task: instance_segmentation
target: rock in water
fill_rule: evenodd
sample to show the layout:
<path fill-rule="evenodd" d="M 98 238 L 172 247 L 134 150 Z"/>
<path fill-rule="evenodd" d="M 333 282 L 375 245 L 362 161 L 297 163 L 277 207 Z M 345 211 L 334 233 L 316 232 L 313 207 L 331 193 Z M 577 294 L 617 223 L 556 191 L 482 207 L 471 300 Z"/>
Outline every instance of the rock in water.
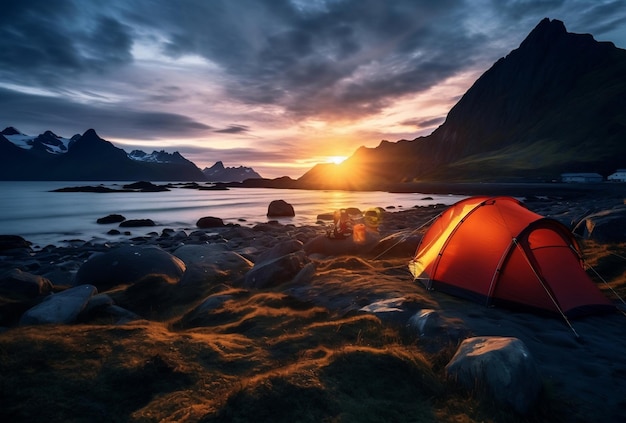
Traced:
<path fill-rule="evenodd" d="M 198 220 L 196 224 L 197 228 L 204 228 L 223 227 L 224 223 L 222 219 L 220 218 L 208 216 L 207 217 L 203 217 Z"/>
<path fill-rule="evenodd" d="M 267 217 L 291 217 L 295 216 L 295 212 L 293 206 L 281 199 L 282 200 L 274 200 L 269 204 L 268 208 Z"/>
<path fill-rule="evenodd" d="M 123 215 L 117 214 L 110 214 L 106 216 L 101 218 L 96 219 L 98 224 L 102 224 L 119 223 L 125 221 L 126 219 Z"/>
<path fill-rule="evenodd" d="M 0 235 L 0 251 L 10 250 L 23 248 L 30 249 L 31 243 L 23 238 L 19 236 L 15 235 Z"/>
<path fill-rule="evenodd" d="M 156 226 L 155 222 L 150 219 L 129 219 L 131 220 L 126 220 L 120 223 L 119 227 L 149 227 Z"/>

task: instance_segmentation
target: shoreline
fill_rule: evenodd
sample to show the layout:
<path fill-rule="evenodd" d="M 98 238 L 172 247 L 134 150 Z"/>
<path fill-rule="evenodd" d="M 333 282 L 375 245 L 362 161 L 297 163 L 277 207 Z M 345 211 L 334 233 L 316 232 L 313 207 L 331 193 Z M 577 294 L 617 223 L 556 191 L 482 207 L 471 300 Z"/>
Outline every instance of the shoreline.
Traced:
<path fill-rule="evenodd" d="M 13 269 L 49 281 L 49 293 L 18 300 L 0 294 L 3 321 L 0 325 L 0 348 L 13 353 L 0 357 L 2 375 L 24 389 L 3 393 L 11 402 L 0 400 L 3 409 L 25 416 L 35 411 L 16 405 L 27 400 L 20 393 L 42 396 L 38 391 L 55 392 L 52 403 L 42 408 L 40 419 L 63 412 L 66 419 L 72 419 L 78 403 L 67 393 L 79 386 L 90 403 L 97 403 L 105 415 L 128 419 L 129 415 L 168 419 L 183 415 L 188 422 L 210 421 L 228 410 L 229 403 L 244 395 L 280 395 L 279 383 L 285 384 L 290 396 L 316 385 L 325 399 L 335 389 L 325 376 L 345 356 L 344 368 L 364 357 L 372 361 L 371 373 L 380 359 L 389 365 L 402 357 L 425 361 L 432 383 L 444 383 L 444 368 L 461 339 L 472 336 L 513 336 L 523 341 L 536 362 L 548 391 L 543 393 L 533 418 L 537 421 L 560 418 L 564 421 L 612 421 L 623 414 L 623 393 L 626 389 L 623 330 L 626 320 L 622 315 L 592 316 L 572 322 L 584 341 L 577 342 L 563 321 L 534 314 L 484 306 L 426 289 L 412 280 L 407 265 L 425 228 L 415 232 L 448 206 L 436 205 L 384 211 L 379 235 L 368 250 L 346 249 L 332 241 L 337 254 L 312 251 L 311 242 L 325 234 L 325 226 L 260 222 L 251 227 L 236 225 L 135 238 L 101 244 L 85 243 L 64 247 L 47 247 L 34 251 L 25 246 L 0 259 L 0 274 Z M 120 285 L 98 287 L 98 304 L 76 322 L 65 324 L 25 326 L 17 324 L 22 313 L 51 295 L 71 289 L 80 270 L 96 254 L 105 255 L 128 247 L 131 256 L 146 249 L 183 262 L 186 270 L 175 276 L 144 275 Z M 622 187 L 611 186 L 598 191 L 595 187 L 569 186 L 538 190 L 531 184 L 506 193 L 527 197 L 526 205 L 533 211 L 569 224 L 590 209 L 623 204 Z M 442 420 L 454 420 L 460 416 L 467 422 L 490 420 L 518 422 L 521 417 L 510 411 L 495 413 L 480 398 L 470 399 L 447 390 L 432 392 L 423 401 L 436 403 Z M 132 398 L 131 391 L 104 378 L 98 391 L 89 390 L 92 372 L 126 374 L 128 365 L 140 377 L 174 380 L 180 381 L 146 394 L 148 399 L 116 414 L 115 389 Z M 585 252 L 610 275 L 608 282 L 622 293 L 626 286 L 616 254 L 626 256 L 626 246 L 585 242 Z M 403 319 L 423 309 L 435 310 L 445 330 L 442 336 L 431 339 L 408 333 Z M 288 260 L 271 259 L 272 266 L 290 266 L 299 263 L 297 276 L 271 272 L 271 285 L 259 286 L 260 274 L 253 284 L 247 274 L 261 265 L 278 246 L 289 246 Z M 465 195 L 476 189 L 483 195 L 499 195 L 507 186 L 463 185 Z M 399 312 L 363 312 L 381 300 L 392 301 Z M 400 376 L 389 379 L 377 374 L 383 381 L 381 392 L 407 382 Z M 28 372 L 32 356 L 28 347 L 36 342 L 40 371 Z M 109 272 L 107 265 L 84 281 L 97 284 L 96 275 Z M 448 184 L 435 184 L 432 190 L 449 189 Z M 233 388 L 232 380 L 241 381 L 245 388 Z M 60 401 L 69 404 L 61 411 L 54 407 Z M 77 378 L 64 383 L 70 370 Z M 164 262 L 160 255 L 148 268 Z M 149 382 L 137 390 L 153 389 Z M 300 385 L 311 378 L 315 385 Z M 146 266 L 139 261 L 132 268 Z M 392 351 L 400 351 L 391 361 Z M 374 383 L 366 378 L 360 384 Z"/>

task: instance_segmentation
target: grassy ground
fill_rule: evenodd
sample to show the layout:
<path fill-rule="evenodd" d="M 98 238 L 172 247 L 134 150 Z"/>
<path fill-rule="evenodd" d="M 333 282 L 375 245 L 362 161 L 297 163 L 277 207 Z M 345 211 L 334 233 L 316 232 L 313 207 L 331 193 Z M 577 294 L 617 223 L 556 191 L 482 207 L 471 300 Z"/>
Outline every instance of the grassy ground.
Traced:
<path fill-rule="evenodd" d="M 87 324 L 14 328 L 0 335 L 0 417 L 2 421 L 95 422 L 135 421 L 270 422 L 428 422 L 443 421 L 466 422 L 491 421 L 506 422 L 543 421 L 548 415 L 553 422 L 566 405 L 546 390 L 537 410 L 531 416 L 521 417 L 482 398 L 456 390 L 445 383 L 444 367 L 455 351 L 456 345 L 443 345 L 435 352 L 426 353 L 416 340 L 395 326 L 384 324 L 374 315 L 350 313 L 342 315 L 278 292 L 244 292 L 230 289 L 223 292 L 234 296 L 221 307 L 210 313 L 163 318 L 155 312 L 152 319 L 119 326 L 102 320 Z"/>
<path fill-rule="evenodd" d="M 353 311 L 381 294 L 393 294 L 425 307 L 432 305 L 432 298 L 409 278 L 406 256 L 372 261 L 354 257 L 341 257 L 320 262 L 309 293 L 318 301 L 302 301 L 284 290 L 246 291 L 220 283 L 203 292 L 180 291 L 166 280 L 145 282 L 152 289 L 143 289 L 140 285 L 110 293 L 119 305 L 138 312 L 147 319 L 121 325 L 103 317 L 73 325 L 18 327 L 0 333 L 0 420 L 6 422 L 44 421 L 49 422 L 364 422 L 564 422 L 585 420 L 576 414 L 576 404 L 546 380 L 540 402 L 530 415 L 520 416 L 480 395 L 460 391 L 446 382 L 444 368 L 456 350 L 456 345 L 443 342 L 432 348 L 404 331 L 402 326 L 382 321 L 373 315 Z M 606 285 L 592 274 L 611 298 L 609 287 L 626 297 L 626 244 L 608 245 L 583 242 L 587 262 L 607 281 Z M 213 310 L 201 312 L 193 309 L 208 295 L 227 295 L 229 299 Z M 597 410 L 600 421 L 604 410 Z"/>

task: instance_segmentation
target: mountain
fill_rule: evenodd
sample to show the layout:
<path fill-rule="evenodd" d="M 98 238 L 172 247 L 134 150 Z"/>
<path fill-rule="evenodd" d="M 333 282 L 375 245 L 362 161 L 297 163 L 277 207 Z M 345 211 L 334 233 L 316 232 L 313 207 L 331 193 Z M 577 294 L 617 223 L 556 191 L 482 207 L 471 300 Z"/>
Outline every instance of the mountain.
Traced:
<path fill-rule="evenodd" d="M 179 152 L 168 153 L 163 150 L 159 151 L 154 151 L 149 154 L 141 150 L 133 150 L 128 155 L 128 157 L 134 160 L 142 162 L 155 163 L 188 163 L 189 161 L 182 156 Z"/>
<path fill-rule="evenodd" d="M 251 168 L 242 166 L 236 167 L 224 167 L 222 161 L 218 161 L 211 167 L 205 167 L 202 171 L 208 181 L 213 182 L 241 182 L 247 179 L 261 179 L 261 176 Z"/>
<path fill-rule="evenodd" d="M 76 135 L 69 139 L 60 137 L 49 130 L 36 137 L 28 136 L 9 126 L 0 134 L 0 180 L 135 180 L 178 181 L 185 180 L 202 181 L 206 179 L 198 167 L 177 153 L 170 154 L 163 152 L 153 154 L 164 160 L 158 161 L 143 161 L 132 158 L 122 149 L 99 137 L 94 129 L 89 129 L 82 135 Z"/>
<path fill-rule="evenodd" d="M 616 169 L 626 167 L 626 50 L 616 48 L 613 43 L 596 41 L 591 35 L 568 33 L 563 22 L 544 18 L 517 48 L 499 60 L 477 80 L 450 111 L 444 123 L 429 136 L 395 142 L 382 141 L 376 148 L 361 147 L 348 159 L 333 169 L 315 167 L 297 180 L 304 187 L 338 187 L 354 184 L 379 184 L 430 180 L 451 181 L 535 181 L 558 178 L 561 173 L 583 171 L 610 174 Z"/>

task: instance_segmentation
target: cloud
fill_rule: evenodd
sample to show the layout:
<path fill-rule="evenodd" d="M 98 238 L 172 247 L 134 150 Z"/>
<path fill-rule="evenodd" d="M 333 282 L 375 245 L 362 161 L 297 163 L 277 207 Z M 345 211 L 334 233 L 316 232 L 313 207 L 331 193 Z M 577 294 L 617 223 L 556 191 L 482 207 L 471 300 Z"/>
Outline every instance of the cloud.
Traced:
<path fill-rule="evenodd" d="M 236 134 L 245 133 L 249 131 L 249 127 L 246 125 L 242 125 L 232 124 L 225 128 L 217 130 L 214 130 L 215 133 L 232 134 Z"/>
<path fill-rule="evenodd" d="M 589 29 L 588 31 L 601 38 L 603 34 L 619 29 L 623 29 L 626 22 L 626 14 L 624 11 L 624 3 L 618 0 L 602 3 L 594 3 L 585 14 L 581 14 L 577 23 Z"/>
<path fill-rule="evenodd" d="M 325 7 L 303 10 L 295 3 L 288 1 L 220 1 L 185 1 L 181 7 L 166 6 L 148 13 L 145 2 L 124 18 L 155 32 L 159 27 L 162 53 L 174 58 L 190 55 L 199 55 L 216 64 L 225 72 L 224 86 L 228 94 L 244 103 L 278 105 L 298 118 L 331 115 L 351 119 L 378 112 L 399 96 L 423 90 L 472 63 L 472 52 L 479 48 L 481 37 L 461 30 L 463 11 L 454 0 L 433 1 L 400 0 L 389 3 L 376 1 L 350 0 L 321 2 Z"/>
<path fill-rule="evenodd" d="M 109 0 L 101 3 L 78 0 L 5 0 L 0 18 L 0 117 L 28 134 L 50 130 L 71 135 L 93 126 L 103 137 L 167 144 L 168 140 L 201 144 L 199 151 L 222 145 L 226 138 L 234 154 L 251 161 L 262 156 L 292 164 L 298 155 L 314 154 L 334 143 L 375 146 L 379 134 L 413 136 L 443 121 L 431 103 L 450 104 L 450 98 L 459 98 L 472 82 L 461 75 L 478 75 L 519 45 L 543 17 L 562 20 L 570 32 L 592 33 L 596 37 L 626 47 L 626 11 L 621 0 L 435 0 L 236 0 Z M 331 139 L 344 126 L 363 130 L 339 141 Z M 424 99 L 434 92 L 445 93 L 438 98 Z M 407 128 L 395 127 L 400 119 Z M 448 82 L 462 79 L 451 88 Z M 254 137 L 254 146 L 245 142 Z M 336 133 L 322 133 L 329 128 Z"/>
<path fill-rule="evenodd" d="M 433 117 L 435 118 L 417 119 L 410 119 L 400 122 L 401 125 L 410 126 L 414 126 L 418 129 L 424 128 L 428 128 L 439 125 L 443 123 L 446 117 Z"/>
<path fill-rule="evenodd" d="M 120 107 L 119 105 L 111 105 L 107 107 L 100 105 L 80 104 L 64 98 L 26 94 L 0 88 L 0 110 L 3 110 L 2 117 L 7 120 L 7 125 L 16 126 L 25 133 L 36 132 L 35 135 L 49 129 L 57 133 L 73 134 L 93 127 L 103 137 L 147 139 L 156 139 L 166 137 L 196 136 L 211 131 L 213 127 L 179 114 L 150 111 L 139 111 Z"/>
<path fill-rule="evenodd" d="M 61 85 L 70 78 L 86 73 L 96 74 L 131 62 L 132 31 L 129 26 L 111 16 L 104 10 L 95 10 L 81 2 L 36 0 L 9 0 L 4 2 L 0 22 L 0 79 L 23 84 L 45 84 L 50 87 Z"/>

